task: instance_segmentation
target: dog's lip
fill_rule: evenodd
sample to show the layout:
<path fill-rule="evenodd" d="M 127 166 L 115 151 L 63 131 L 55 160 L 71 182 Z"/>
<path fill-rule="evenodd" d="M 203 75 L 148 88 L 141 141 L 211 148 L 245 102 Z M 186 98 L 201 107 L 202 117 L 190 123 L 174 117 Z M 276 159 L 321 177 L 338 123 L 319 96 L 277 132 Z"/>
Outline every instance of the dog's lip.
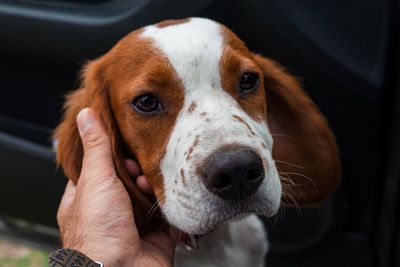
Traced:
<path fill-rule="evenodd" d="M 190 235 L 189 234 L 185 232 L 181 232 L 180 236 L 179 237 L 179 241 L 183 243 L 185 243 L 190 239 Z"/>
<path fill-rule="evenodd" d="M 216 231 L 222 225 L 228 222 L 236 217 L 240 216 L 243 214 L 251 214 L 251 212 L 241 211 L 243 212 L 233 212 L 229 214 L 225 214 L 224 216 L 219 218 L 216 222 L 211 225 L 207 225 L 203 228 L 198 231 L 194 232 L 187 232 L 176 226 L 172 226 L 178 230 L 179 235 L 175 238 L 180 241 L 184 243 L 191 239 L 191 235 L 192 237 L 194 236 L 198 237 L 199 236 L 203 236 L 211 234 Z"/>
<path fill-rule="evenodd" d="M 172 221 L 168 220 L 168 216 L 165 216 L 165 218 L 173 228 L 177 230 L 178 233 L 182 234 L 182 236 L 176 236 L 177 240 L 183 239 L 187 241 L 188 235 L 207 235 L 215 231 L 222 225 L 230 221 L 243 215 L 250 214 L 254 214 L 261 215 L 269 217 L 273 215 L 268 213 L 268 207 L 264 207 L 257 205 L 257 201 L 252 200 L 251 198 L 246 201 L 238 201 L 236 200 L 224 201 L 224 204 L 215 206 L 209 210 L 211 212 L 202 215 L 202 218 L 209 218 L 203 221 L 198 218 L 187 218 L 194 222 L 187 228 L 183 225 L 179 225 L 179 223 Z"/>

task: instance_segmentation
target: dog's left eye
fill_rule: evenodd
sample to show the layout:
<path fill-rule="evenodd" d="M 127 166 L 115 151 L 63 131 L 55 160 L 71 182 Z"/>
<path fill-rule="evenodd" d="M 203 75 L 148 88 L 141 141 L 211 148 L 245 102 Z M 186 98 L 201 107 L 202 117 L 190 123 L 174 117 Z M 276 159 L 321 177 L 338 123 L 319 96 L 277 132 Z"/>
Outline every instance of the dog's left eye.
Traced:
<path fill-rule="evenodd" d="M 158 110 L 160 107 L 160 103 L 158 99 L 154 96 L 150 94 L 145 94 L 138 97 L 133 100 L 133 104 L 139 111 L 149 113 L 147 112 L 152 112 Z"/>
<path fill-rule="evenodd" d="M 249 93 L 253 91 L 256 87 L 258 84 L 258 79 L 259 81 L 258 74 L 248 72 L 243 74 L 240 80 L 240 91 L 243 93 Z"/>

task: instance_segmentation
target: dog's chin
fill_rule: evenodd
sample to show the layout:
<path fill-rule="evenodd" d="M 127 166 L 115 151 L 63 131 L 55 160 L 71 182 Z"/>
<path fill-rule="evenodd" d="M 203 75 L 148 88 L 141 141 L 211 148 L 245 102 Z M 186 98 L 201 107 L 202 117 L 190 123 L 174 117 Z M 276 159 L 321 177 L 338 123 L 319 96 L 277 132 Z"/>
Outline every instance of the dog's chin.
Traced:
<path fill-rule="evenodd" d="M 259 215 L 265 217 L 271 217 L 277 212 L 267 212 L 260 210 L 236 210 L 238 211 L 225 212 L 227 211 L 221 212 L 223 211 L 217 213 L 217 216 L 210 216 L 212 223 L 208 220 L 202 223 L 199 220 L 199 223 L 195 225 L 191 225 L 190 229 L 176 225 L 171 224 L 177 231 L 177 232 L 181 234 L 194 235 L 208 235 L 218 230 L 218 228 L 222 225 L 230 222 L 234 222 L 242 220 L 253 214 Z"/>
<path fill-rule="evenodd" d="M 239 214 L 235 214 L 227 215 L 220 217 L 216 218 L 214 222 L 212 224 L 210 223 L 202 223 L 204 224 L 199 223 L 198 225 L 192 225 L 190 230 L 180 226 L 173 225 L 177 233 L 181 236 L 189 235 L 193 235 L 202 236 L 211 234 L 218 230 L 218 228 L 222 225 L 231 221 L 234 221 L 242 219 L 248 216 L 250 214 L 246 213 L 241 213 Z"/>
<path fill-rule="evenodd" d="M 243 200 L 226 200 L 211 196 L 208 197 L 211 199 L 206 199 L 196 205 L 198 206 L 182 206 L 180 202 L 164 202 L 160 207 L 165 220 L 176 229 L 185 233 L 193 235 L 206 235 L 215 231 L 223 224 L 232 220 L 239 220 L 251 214 L 259 215 L 267 217 L 271 217 L 276 214 L 279 209 L 280 203 L 280 194 L 273 195 L 264 193 L 261 191 L 250 196 Z"/>

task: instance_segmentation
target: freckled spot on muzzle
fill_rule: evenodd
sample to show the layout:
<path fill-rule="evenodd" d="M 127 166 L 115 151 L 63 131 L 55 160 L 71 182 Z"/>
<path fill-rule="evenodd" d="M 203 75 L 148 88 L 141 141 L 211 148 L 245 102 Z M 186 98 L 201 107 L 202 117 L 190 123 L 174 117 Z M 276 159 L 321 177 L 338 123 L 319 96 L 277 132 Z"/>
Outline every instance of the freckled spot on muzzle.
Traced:
<path fill-rule="evenodd" d="M 188 108 L 187 112 L 189 113 L 193 113 L 195 111 L 197 107 L 197 103 L 193 101 Z"/>
<path fill-rule="evenodd" d="M 195 147 L 199 144 L 199 136 L 198 134 L 195 138 L 195 139 L 192 145 L 187 152 L 184 153 L 187 154 L 186 160 L 190 160 Z"/>
<path fill-rule="evenodd" d="M 249 130 L 251 134 L 251 135 L 256 136 L 255 132 L 253 130 L 250 125 L 246 122 L 245 121 L 243 118 L 237 115 L 232 115 L 233 118 L 237 121 L 245 125 Z"/>

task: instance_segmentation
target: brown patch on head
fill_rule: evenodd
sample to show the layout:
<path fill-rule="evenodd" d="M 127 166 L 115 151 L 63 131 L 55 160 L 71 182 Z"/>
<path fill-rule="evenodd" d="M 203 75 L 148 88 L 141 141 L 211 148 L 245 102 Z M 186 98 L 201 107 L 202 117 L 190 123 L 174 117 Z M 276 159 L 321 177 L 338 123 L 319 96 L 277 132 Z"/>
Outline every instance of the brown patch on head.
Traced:
<path fill-rule="evenodd" d="M 67 176 L 72 180 L 76 182 L 79 176 L 83 154 L 78 131 L 76 125 L 76 116 L 81 109 L 89 106 L 102 117 L 106 128 L 111 138 L 114 160 L 118 175 L 124 183 L 128 190 L 134 203 L 135 218 L 139 231 L 145 231 L 146 227 L 154 226 L 158 228 L 157 224 L 146 224 L 145 218 L 147 211 L 152 205 L 138 190 L 130 178 L 124 166 L 124 156 L 136 158 L 154 190 L 156 197 L 162 202 L 164 193 L 163 180 L 159 167 L 159 163 L 164 155 L 167 143 L 176 118 L 183 105 L 183 87 L 177 76 L 167 60 L 162 57 L 162 53 L 153 53 L 157 49 L 151 45 L 151 41 L 138 36 L 143 30 L 138 30 L 128 35 L 116 44 L 112 50 L 97 60 L 91 63 L 85 68 L 84 77 L 81 88 L 69 96 L 65 109 L 65 115 L 63 121 L 55 132 L 55 137 L 59 140 L 58 161 L 63 167 Z M 164 110 L 156 114 L 148 115 L 137 112 L 132 104 L 133 99 L 144 93 L 150 93 L 154 95 L 162 102 Z"/>
<path fill-rule="evenodd" d="M 190 105 L 187 110 L 188 113 L 193 113 L 195 110 L 197 106 L 197 103 L 193 101 Z"/>
<path fill-rule="evenodd" d="M 151 41 L 133 34 L 123 39 L 106 55 L 110 60 L 107 77 L 111 78 L 110 98 L 119 129 L 129 154 L 137 159 L 144 173 L 147 177 L 158 199 L 163 202 L 164 188 L 159 163 L 164 155 L 171 131 L 175 123 L 176 118 L 183 106 L 184 90 L 182 85 L 169 61 L 162 56 L 162 52 L 154 53 L 158 49 L 151 45 Z M 139 95 L 151 93 L 161 102 L 163 109 L 150 115 L 139 112 L 133 107 L 132 102 Z"/>
<path fill-rule="evenodd" d="M 156 24 L 155 25 L 159 28 L 164 28 L 170 26 L 182 24 L 190 21 L 190 18 L 184 18 L 186 19 L 170 20 L 165 20 Z"/>
<path fill-rule="evenodd" d="M 186 184 L 186 180 L 185 175 L 183 168 L 181 168 L 180 170 L 180 174 L 182 179 L 183 186 L 184 185 Z"/>
<path fill-rule="evenodd" d="M 263 75 L 262 71 L 250 52 L 245 45 L 234 33 L 224 26 L 221 25 L 222 30 L 222 34 L 224 38 L 224 44 L 223 53 L 221 57 L 221 80 L 223 89 L 234 98 L 243 110 L 256 121 L 263 120 L 266 118 L 266 108 L 265 93 L 263 85 Z M 239 86 L 242 75 L 247 72 L 252 73 L 256 73 L 259 77 L 259 81 L 257 89 L 250 93 L 241 93 Z"/>
<path fill-rule="evenodd" d="M 233 118 L 246 126 L 249 130 L 251 134 L 251 135 L 256 136 L 255 132 L 253 130 L 250 125 L 246 122 L 245 123 L 244 119 L 237 115 L 232 115 Z"/>

